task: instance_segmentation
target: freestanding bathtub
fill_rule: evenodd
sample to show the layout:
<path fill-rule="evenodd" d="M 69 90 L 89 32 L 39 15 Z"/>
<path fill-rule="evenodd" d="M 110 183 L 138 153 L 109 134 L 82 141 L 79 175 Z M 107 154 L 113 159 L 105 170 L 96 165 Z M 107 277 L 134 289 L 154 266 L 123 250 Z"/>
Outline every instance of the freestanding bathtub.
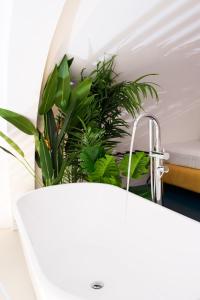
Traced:
<path fill-rule="evenodd" d="M 89 183 L 80 183 L 55 186 L 36 190 L 22 197 L 17 203 L 15 213 L 16 220 L 22 241 L 23 247 L 38 300 L 175 300 L 200 300 L 200 224 L 192 220 L 130 193 L 126 200 L 126 191 L 110 185 Z"/>

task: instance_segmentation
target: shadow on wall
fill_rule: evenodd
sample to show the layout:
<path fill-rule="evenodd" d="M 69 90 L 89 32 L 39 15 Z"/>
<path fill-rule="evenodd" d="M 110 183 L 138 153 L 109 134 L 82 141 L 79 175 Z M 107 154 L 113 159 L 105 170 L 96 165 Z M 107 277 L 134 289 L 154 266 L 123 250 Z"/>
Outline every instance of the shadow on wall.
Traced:
<path fill-rule="evenodd" d="M 115 1 L 83 0 L 67 1 L 55 33 L 50 52 L 46 70 L 46 75 L 55 63 L 67 52 L 76 59 L 73 67 L 74 77 L 79 73 L 81 68 L 86 67 L 90 71 L 96 61 L 105 54 L 118 54 L 117 69 L 120 73 L 120 80 L 131 80 L 147 73 L 158 73 L 157 82 L 161 85 L 159 106 L 150 100 L 144 105 L 147 110 L 157 115 L 161 122 L 162 130 L 165 137 L 165 143 L 195 139 L 200 137 L 200 126 L 198 121 L 200 110 L 200 92 L 198 88 L 200 75 L 198 59 L 200 55 L 200 23 L 199 19 L 200 9 L 200 4 L 198 0 L 167 1 L 147 0 L 136 1 L 128 0 L 123 0 L 123 6 Z M 138 133 L 137 144 L 142 146 L 146 131 L 142 123 Z M 125 150 L 129 144 L 129 139 L 127 139 L 120 150 Z M 192 116 L 192 122 L 186 122 L 187 116 Z"/>

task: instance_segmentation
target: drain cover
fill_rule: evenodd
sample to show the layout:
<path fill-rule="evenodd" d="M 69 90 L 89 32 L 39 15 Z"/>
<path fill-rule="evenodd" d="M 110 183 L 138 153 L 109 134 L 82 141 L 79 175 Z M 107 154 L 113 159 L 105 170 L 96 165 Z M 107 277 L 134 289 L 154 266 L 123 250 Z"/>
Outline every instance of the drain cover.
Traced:
<path fill-rule="evenodd" d="M 91 284 L 91 288 L 95 289 L 99 290 L 97 289 L 102 289 L 104 287 L 104 283 L 100 281 L 96 281 Z"/>

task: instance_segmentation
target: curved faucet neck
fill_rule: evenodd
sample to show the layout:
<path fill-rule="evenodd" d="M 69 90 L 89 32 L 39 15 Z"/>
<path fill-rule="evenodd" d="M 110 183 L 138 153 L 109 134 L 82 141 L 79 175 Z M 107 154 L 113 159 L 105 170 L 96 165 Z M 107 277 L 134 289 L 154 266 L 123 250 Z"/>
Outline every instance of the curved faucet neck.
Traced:
<path fill-rule="evenodd" d="M 158 120 L 156 116 L 152 114 L 146 113 L 144 113 L 140 115 L 135 119 L 133 127 L 133 131 L 136 131 L 139 121 L 145 118 L 149 119 L 149 152 L 154 151 L 161 151 L 160 147 L 161 143 L 160 125 Z"/>
<path fill-rule="evenodd" d="M 165 170 L 162 162 L 166 154 L 161 151 L 161 146 L 160 127 L 158 119 L 152 114 L 147 113 L 143 113 L 136 118 L 134 122 L 132 134 L 130 147 L 130 151 L 128 167 L 127 188 L 127 193 L 129 190 L 130 178 L 130 174 L 132 159 L 133 146 L 136 132 L 137 126 L 140 120 L 144 118 L 148 118 L 149 120 L 149 148 L 150 164 L 151 186 L 152 201 L 156 202 L 157 203 L 162 204 L 162 183 L 161 178 Z"/>

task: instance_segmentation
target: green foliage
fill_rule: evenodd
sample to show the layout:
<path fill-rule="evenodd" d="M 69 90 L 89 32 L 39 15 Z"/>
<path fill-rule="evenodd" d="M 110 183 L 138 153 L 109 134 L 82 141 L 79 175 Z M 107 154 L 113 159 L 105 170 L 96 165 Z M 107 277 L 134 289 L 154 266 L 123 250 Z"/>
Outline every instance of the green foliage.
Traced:
<path fill-rule="evenodd" d="M 58 74 L 57 65 L 56 65 L 53 71 L 48 78 L 47 82 L 44 89 L 42 96 L 42 100 L 39 110 L 40 115 L 42 115 L 48 112 L 52 107 L 55 102 L 56 90 L 57 92 Z"/>
<path fill-rule="evenodd" d="M 95 182 L 106 183 L 115 185 L 119 186 L 121 185 L 121 181 L 118 167 L 114 157 L 106 154 L 105 157 L 103 157 L 97 160 L 94 167 L 94 171 L 93 172 L 89 174 L 88 178 L 90 182 Z"/>
<path fill-rule="evenodd" d="M 94 149 L 94 147 L 90 148 L 85 148 L 88 150 L 83 154 L 85 155 L 81 154 L 81 167 L 84 174 L 86 174 L 85 178 L 91 182 L 100 182 L 113 184 L 118 186 L 122 186 L 121 177 L 122 175 L 127 176 L 129 155 L 125 155 L 120 162 L 116 162 L 116 160 L 114 156 L 97 152 L 99 148 Z M 132 154 L 131 163 L 131 178 L 136 179 L 140 178 L 149 172 L 149 159 L 148 155 L 143 152 L 137 152 Z M 99 154 L 102 157 L 98 158 Z"/>
<path fill-rule="evenodd" d="M 126 128 L 128 127 L 128 123 L 122 118 L 121 114 L 124 110 L 131 114 L 134 117 L 142 110 L 143 102 L 148 96 L 153 98 L 154 96 L 158 101 L 158 95 L 153 83 L 140 81 L 147 77 L 157 75 L 155 74 L 151 74 L 143 76 L 131 82 L 127 81 L 120 82 L 116 82 L 118 75 L 115 71 L 115 66 L 114 62 L 115 56 L 113 56 L 108 60 L 104 60 L 98 63 L 96 69 L 89 75 L 92 79 L 91 94 L 94 95 L 94 100 L 93 113 L 95 116 L 96 127 L 105 129 L 105 134 L 104 138 L 109 146 L 112 148 L 118 143 L 120 138 L 122 138 L 128 134 Z M 81 78 L 84 78 L 83 73 Z"/>
<path fill-rule="evenodd" d="M 137 152 L 133 154 L 131 160 L 131 165 L 130 174 L 131 178 L 135 179 L 139 179 L 140 178 L 144 175 L 148 173 L 149 169 L 149 162 L 150 160 L 148 155 L 143 152 Z M 124 176 L 127 176 L 129 159 L 129 155 L 125 155 L 119 165 L 119 167 L 121 171 Z"/>
<path fill-rule="evenodd" d="M 4 134 L 5 133 L 0 132 L 0 136 L 10 145 L 12 149 L 16 151 L 19 155 L 21 159 L 18 158 L 18 156 L 2 146 L 0 146 L 0 149 L 4 151 L 6 153 L 10 155 L 26 168 L 29 173 L 33 176 L 34 176 L 36 181 L 40 186 L 40 180 L 34 173 L 34 171 L 30 165 L 26 160 L 24 154 L 24 153 L 18 145 L 12 140 Z"/>
<path fill-rule="evenodd" d="M 70 138 L 68 138 L 68 144 L 72 143 L 70 144 L 72 145 L 72 149 L 73 151 L 76 147 L 78 151 L 88 146 L 103 146 L 101 147 L 105 148 L 104 133 L 105 132 L 104 130 L 100 128 L 90 127 L 91 126 L 86 127 L 86 126 L 81 120 L 83 127 L 83 128 L 79 130 L 77 128 L 76 131 L 71 132 Z"/>
<path fill-rule="evenodd" d="M 90 174 L 91 173 L 95 171 L 95 163 L 100 157 L 104 156 L 105 152 L 103 148 L 103 147 L 97 145 L 95 146 L 87 146 L 82 149 L 80 153 L 80 165 L 81 167 L 85 172 Z"/>
<path fill-rule="evenodd" d="M 65 54 L 58 68 L 58 82 L 56 94 L 55 98 L 55 102 L 58 107 L 65 111 L 67 108 L 70 95 L 71 91 L 70 80 L 69 66 L 69 62 L 66 55 Z"/>
<path fill-rule="evenodd" d="M 61 116 L 62 127 L 58 136 L 57 146 L 58 148 L 60 144 L 66 133 L 70 133 L 71 129 L 78 125 L 79 122 L 80 124 L 80 118 L 84 118 L 85 113 L 86 115 L 87 109 L 86 109 L 91 103 L 91 97 L 87 97 L 89 93 L 91 85 L 91 78 L 87 78 L 76 85 L 72 90 L 68 106 L 66 113 L 62 111 Z"/>
<path fill-rule="evenodd" d="M 45 124 L 44 129 L 45 127 L 44 133 L 44 137 L 46 141 L 48 141 L 49 148 L 51 149 L 50 154 L 53 166 L 54 173 L 54 177 L 56 177 L 58 175 L 61 165 L 61 157 L 60 159 L 61 154 L 59 148 L 58 150 L 56 146 L 57 140 L 57 127 L 56 122 L 52 109 L 50 109 L 44 116 L 44 122 Z"/>
<path fill-rule="evenodd" d="M 44 128 L 41 132 L 35 128 L 33 124 L 25 117 L 13 112 L 0 108 L 0 116 L 22 131 L 35 137 L 36 147 L 36 160 L 38 165 L 42 172 L 43 185 L 48 185 L 69 182 L 75 182 L 84 180 L 108 183 L 121 186 L 121 175 L 127 175 L 128 157 L 124 157 L 120 164 L 116 161 L 115 157 L 111 155 L 114 148 L 127 133 L 128 124 L 122 117 L 122 112 L 125 111 L 134 117 L 142 110 L 143 102 L 148 96 L 158 100 L 158 96 L 155 83 L 143 81 L 149 76 L 154 76 L 155 74 L 145 75 L 133 81 L 125 81 L 121 82 L 117 81 L 118 74 L 115 71 L 114 56 L 109 59 L 98 63 L 95 69 L 87 77 L 82 71 L 80 80 L 75 83 L 71 81 L 71 66 L 74 59 L 68 59 L 66 54 L 59 64 L 55 66 L 54 70 L 49 76 L 41 96 L 41 103 L 39 109 L 39 113 L 40 117 L 44 123 Z M 134 154 L 131 166 L 131 174 L 132 178 L 139 178 L 148 171 L 148 167 L 149 159 L 143 154 Z M 19 155 L 23 156 L 23 151 L 8 137 L 1 135 Z M 2 147 L 1 149 L 12 155 L 15 155 L 8 150 Z"/>
<path fill-rule="evenodd" d="M 32 122 L 25 117 L 15 112 L 1 108 L 0 109 L 0 117 L 4 118 L 7 121 L 23 132 L 29 135 L 37 135 L 37 131 Z"/>
<path fill-rule="evenodd" d="M 16 158 L 16 156 L 10 151 L 2 146 L 0 146 L 1 151 L 2 150 L 8 154 Z"/>
<path fill-rule="evenodd" d="M 133 194 L 137 194 L 137 195 L 149 200 L 151 200 L 151 187 L 148 185 L 141 185 L 139 186 L 131 187 L 130 186 L 129 191 L 135 193 Z"/>
<path fill-rule="evenodd" d="M 68 163 L 67 160 L 63 160 L 59 171 L 58 176 L 53 179 L 52 183 L 53 185 L 57 184 L 62 183 L 63 177 Z"/>
<path fill-rule="evenodd" d="M 44 132 L 45 138 L 47 138 L 49 140 L 51 149 L 52 148 L 55 148 L 57 139 L 57 127 L 53 112 L 51 109 L 44 115 L 44 119 L 45 125 Z"/>
<path fill-rule="evenodd" d="M 1 131 L 0 132 L 0 137 L 2 138 L 15 150 L 20 156 L 24 157 L 24 153 L 20 147 L 10 138 Z"/>
<path fill-rule="evenodd" d="M 40 162 L 42 171 L 43 179 L 46 185 L 51 185 L 53 176 L 53 170 L 52 161 L 50 155 L 49 150 L 43 137 L 41 137 L 40 142 Z"/>
<path fill-rule="evenodd" d="M 38 142 L 37 144 L 38 138 L 38 132 L 37 130 L 32 123 L 32 122 L 25 117 L 15 112 L 1 108 L 0 109 L 0 117 L 1 117 L 6 120 L 20 130 L 25 133 L 29 135 L 34 135 L 36 143 L 36 148 L 38 144 Z M 2 132 L 0 132 L 0 137 L 2 137 L 16 153 L 15 155 L 14 153 L 4 147 L 0 146 L 0 149 L 10 155 L 20 163 L 27 169 L 30 174 L 34 176 L 37 182 L 39 182 L 39 180 L 36 175 L 35 177 L 34 171 L 27 161 L 26 160 L 23 150 L 9 137 Z M 17 155 L 16 155 L 17 153 L 21 158 L 20 160 Z"/>

